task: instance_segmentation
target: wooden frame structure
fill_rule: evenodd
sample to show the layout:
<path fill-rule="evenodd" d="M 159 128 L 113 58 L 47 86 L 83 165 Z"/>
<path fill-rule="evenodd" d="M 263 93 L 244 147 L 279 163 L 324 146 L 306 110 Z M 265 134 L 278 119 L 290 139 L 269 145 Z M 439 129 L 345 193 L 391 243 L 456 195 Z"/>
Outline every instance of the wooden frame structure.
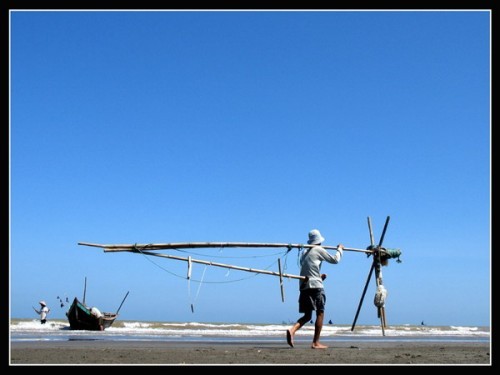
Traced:
<path fill-rule="evenodd" d="M 191 275 L 192 264 L 195 263 L 260 274 L 264 274 L 279 277 L 282 301 L 284 302 L 283 278 L 296 279 L 305 279 L 304 276 L 282 273 L 281 261 L 278 257 L 278 271 L 272 271 L 252 268 L 190 258 L 192 256 L 184 257 L 157 253 L 158 250 L 171 250 L 201 248 L 287 248 L 289 253 L 293 248 L 302 249 L 311 248 L 317 245 L 282 243 L 240 242 L 187 242 L 171 243 L 129 244 L 101 244 L 85 242 L 79 242 L 78 245 L 101 248 L 106 252 L 124 252 L 139 253 L 147 255 L 188 262 L 188 266 L 187 279 L 190 279 Z M 343 248 L 344 251 L 358 252 L 373 256 L 370 270 L 362 294 L 351 329 L 354 330 L 356 323 L 373 271 L 375 271 L 375 278 L 377 287 L 381 286 L 383 289 L 381 266 L 385 265 L 388 259 L 397 257 L 400 263 L 399 256 L 401 253 L 399 249 L 393 249 L 390 251 L 382 246 L 385 235 L 390 218 L 388 215 L 378 244 L 379 245 L 375 245 L 370 217 L 368 217 L 368 223 L 370 238 L 370 244 L 366 249 L 352 248 Z M 385 337 L 385 328 L 387 327 L 385 311 L 385 300 L 382 300 L 377 307 L 377 314 L 381 322 L 382 333 Z M 328 246 L 320 245 L 327 250 L 337 250 L 336 246 Z"/>

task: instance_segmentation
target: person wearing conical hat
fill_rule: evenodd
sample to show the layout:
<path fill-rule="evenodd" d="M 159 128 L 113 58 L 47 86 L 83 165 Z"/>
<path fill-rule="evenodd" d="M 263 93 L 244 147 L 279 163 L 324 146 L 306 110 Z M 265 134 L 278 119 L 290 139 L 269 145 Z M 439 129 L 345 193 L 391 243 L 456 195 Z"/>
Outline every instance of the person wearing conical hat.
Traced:
<path fill-rule="evenodd" d="M 40 310 L 38 310 L 33 307 L 36 313 L 40 315 L 40 318 L 41 324 L 45 324 L 47 320 L 47 316 L 50 311 L 50 310 L 47 306 L 46 302 L 44 300 L 40 300 L 42 301 L 39 301 L 40 307 L 41 305 Z"/>
<path fill-rule="evenodd" d="M 335 255 L 331 254 L 322 247 L 321 243 L 325 240 L 318 229 L 314 229 L 309 232 L 309 237 L 308 244 L 314 246 L 306 250 L 302 255 L 300 262 L 301 269 L 300 275 L 306 277 L 300 280 L 299 312 L 305 314 L 286 332 L 288 345 L 294 348 L 294 335 L 302 326 L 311 320 L 313 311 L 316 311 L 316 317 L 314 335 L 311 348 L 316 349 L 324 349 L 328 347 L 320 342 L 320 336 L 323 325 L 326 297 L 323 284 L 326 274 L 321 274 L 321 265 L 323 261 L 334 264 L 338 263 L 342 257 L 344 246 L 341 244 L 337 245 L 337 249 Z"/>

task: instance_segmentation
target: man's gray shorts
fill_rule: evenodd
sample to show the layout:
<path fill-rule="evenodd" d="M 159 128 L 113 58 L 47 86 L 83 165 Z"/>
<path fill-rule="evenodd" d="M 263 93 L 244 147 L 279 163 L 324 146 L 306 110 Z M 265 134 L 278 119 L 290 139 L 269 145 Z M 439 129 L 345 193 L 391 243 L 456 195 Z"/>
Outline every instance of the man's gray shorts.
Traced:
<path fill-rule="evenodd" d="M 312 288 L 308 289 L 300 290 L 299 301 L 299 313 L 306 313 L 314 311 L 314 310 L 319 311 L 324 311 L 326 302 L 326 296 L 323 288 Z"/>

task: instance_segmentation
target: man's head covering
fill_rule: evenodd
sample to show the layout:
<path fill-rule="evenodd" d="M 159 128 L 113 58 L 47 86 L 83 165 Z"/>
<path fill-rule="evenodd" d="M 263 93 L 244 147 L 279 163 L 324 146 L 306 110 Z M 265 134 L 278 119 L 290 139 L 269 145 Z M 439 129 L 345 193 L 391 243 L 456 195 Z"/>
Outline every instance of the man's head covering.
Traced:
<path fill-rule="evenodd" d="M 326 240 L 321 236 L 321 234 L 318 229 L 314 229 L 309 232 L 309 237 L 308 244 L 313 245 L 317 245 L 321 244 L 321 243 Z"/>
<path fill-rule="evenodd" d="M 46 306 L 46 302 L 42 300 L 38 302 L 41 304 L 39 305 Z"/>

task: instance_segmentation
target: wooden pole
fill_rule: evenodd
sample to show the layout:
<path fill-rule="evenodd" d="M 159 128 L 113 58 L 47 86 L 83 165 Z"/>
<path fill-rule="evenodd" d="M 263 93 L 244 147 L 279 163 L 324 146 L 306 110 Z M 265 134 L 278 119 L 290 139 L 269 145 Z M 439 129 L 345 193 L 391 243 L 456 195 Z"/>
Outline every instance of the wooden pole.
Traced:
<path fill-rule="evenodd" d="M 129 293 L 129 291 L 128 291 L 125 296 L 116 312 L 116 314 L 118 314 L 123 304 Z"/>
<path fill-rule="evenodd" d="M 360 300 L 358 304 L 357 310 L 351 327 L 351 331 L 353 331 L 355 327 L 358 318 L 363 302 L 368 286 L 370 282 L 373 271 L 375 267 L 375 262 L 373 259 L 370 269 Z M 371 249 L 372 248 L 373 248 L 375 244 L 375 243 L 372 226 L 370 217 L 368 217 L 367 220 L 369 232 Z"/>
<path fill-rule="evenodd" d="M 279 272 L 270 271 L 237 266 L 214 262 L 194 259 L 191 259 L 191 262 L 194 263 L 202 264 L 219 267 L 238 270 L 243 271 L 269 275 L 276 276 L 284 277 L 294 279 L 305 279 L 305 277 L 303 276 L 288 274 L 283 274 Z M 187 258 L 170 255 L 154 253 L 147 251 L 141 251 L 142 254 L 161 257 L 169 259 L 180 260 L 188 262 L 190 260 Z"/>
<path fill-rule="evenodd" d="M 375 266 L 375 262 L 372 262 L 368 276 L 362 293 L 353 322 L 351 327 L 351 331 L 353 331 L 355 327 L 358 318 L 363 302 L 368 286 L 370 282 L 373 271 Z"/>
<path fill-rule="evenodd" d="M 160 250 L 175 249 L 198 248 L 222 248 L 237 247 L 246 248 L 250 247 L 255 248 L 311 248 L 318 245 L 298 244 L 274 243 L 255 243 L 233 242 L 196 242 L 180 243 L 136 244 L 99 244 L 84 242 L 79 242 L 78 245 L 101 248 L 106 252 L 122 252 L 126 251 L 135 252 L 139 250 Z M 360 249 L 356 248 L 349 248 L 345 247 L 344 251 L 360 252 L 369 254 L 373 254 L 373 250 Z M 321 245 L 324 249 L 331 250 L 337 250 L 337 246 L 329 246 Z"/>
<path fill-rule="evenodd" d="M 278 264 L 279 274 L 280 288 L 281 292 L 282 302 L 285 302 L 284 291 L 283 281 L 283 277 L 281 264 L 281 260 L 282 259 L 278 258 Z"/>
<path fill-rule="evenodd" d="M 86 291 L 87 278 L 85 276 L 84 286 L 83 301 L 83 305 L 85 305 Z"/>
<path fill-rule="evenodd" d="M 377 288 L 379 285 L 383 285 L 382 279 L 381 262 L 381 252 L 378 251 L 374 254 L 375 276 Z M 385 318 L 385 308 L 386 307 L 382 306 L 377 308 L 378 316 L 381 322 L 381 327 L 383 336 L 385 336 L 386 321 Z M 390 216 L 387 216 L 385 224 L 379 242 L 377 249 L 381 248 L 390 219 Z"/>
<path fill-rule="evenodd" d="M 351 329 L 353 332 L 363 301 L 364 297 L 366 293 L 373 271 L 375 271 L 376 286 L 382 285 L 381 258 L 381 253 L 383 253 L 382 245 L 388 225 L 390 220 L 390 216 L 387 216 L 386 221 L 378 245 L 375 249 L 375 245 L 371 221 L 370 217 L 367 218 L 370 238 L 371 247 L 373 254 L 373 260 L 362 294 L 355 316 Z M 385 307 L 383 306 L 381 307 L 377 307 L 377 317 L 380 318 L 381 323 L 381 327 L 383 336 L 385 336 L 386 321 L 385 316 Z"/>
<path fill-rule="evenodd" d="M 374 259 L 375 269 L 375 274 L 376 286 L 382 285 L 382 280 L 381 265 L 380 258 L 379 254 L 374 256 L 378 259 Z M 382 335 L 385 336 L 385 321 L 384 323 L 385 310 L 383 306 L 381 307 L 377 307 L 377 314 L 380 319 L 382 332 Z"/>
<path fill-rule="evenodd" d="M 373 232 L 371 221 L 371 219 L 369 216 L 367 219 L 369 229 L 370 243 L 372 247 L 375 245 L 374 237 Z"/>

